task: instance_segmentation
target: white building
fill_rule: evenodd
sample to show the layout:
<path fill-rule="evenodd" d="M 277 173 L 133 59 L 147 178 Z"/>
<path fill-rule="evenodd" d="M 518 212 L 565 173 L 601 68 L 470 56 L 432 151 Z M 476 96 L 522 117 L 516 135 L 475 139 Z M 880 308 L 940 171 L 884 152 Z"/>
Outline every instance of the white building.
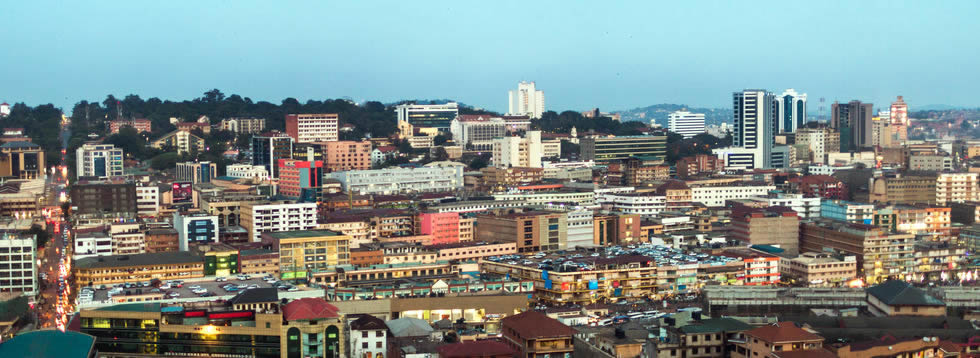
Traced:
<path fill-rule="evenodd" d="M 262 132 L 265 128 L 265 118 L 229 118 L 221 120 L 219 127 L 222 130 L 230 131 L 236 133 L 241 133 L 250 134 Z"/>
<path fill-rule="evenodd" d="M 236 164 L 226 166 L 226 175 L 230 177 L 239 178 L 247 178 L 263 180 L 268 178 L 269 176 L 268 170 L 262 165 Z"/>
<path fill-rule="evenodd" d="M 936 205 L 946 205 L 950 203 L 961 203 L 967 201 L 980 201 L 980 187 L 978 187 L 978 173 L 940 173 L 937 178 L 936 193 Z"/>
<path fill-rule="evenodd" d="M 0 104 L 0 117 L 5 117 L 10 115 L 11 111 L 10 105 L 8 103 L 4 102 Z"/>
<path fill-rule="evenodd" d="M 22 235 L 7 233 L 3 233 L 0 239 L 0 272 L 0 292 L 21 292 L 29 297 L 35 295 L 38 289 L 38 276 L 36 250 L 36 237 L 32 235 Z"/>
<path fill-rule="evenodd" d="M 286 133 L 293 138 L 296 143 L 309 143 L 314 142 L 337 141 L 339 138 L 339 115 L 330 113 L 322 113 L 320 114 L 288 114 L 285 119 L 286 129 Z"/>
<path fill-rule="evenodd" d="M 748 169 L 771 168 L 772 152 L 775 141 L 774 131 L 775 109 L 775 96 L 770 92 L 763 90 L 746 90 L 733 93 L 734 112 L 733 145 L 729 148 L 713 149 L 714 153 L 724 160 L 726 168 L 739 169 Z"/>
<path fill-rule="evenodd" d="M 86 143 L 76 150 L 77 178 L 88 177 L 93 177 L 104 178 L 123 175 L 123 160 L 124 154 L 122 149 L 117 148 L 113 145 L 107 144 Z"/>
<path fill-rule="evenodd" d="M 781 206 L 788 207 L 795 211 L 801 219 L 815 219 L 820 217 L 821 203 L 821 198 L 817 197 L 813 198 L 806 197 L 802 194 L 791 194 L 782 193 L 765 198 L 769 206 Z"/>
<path fill-rule="evenodd" d="M 807 128 L 797 129 L 796 136 L 796 144 L 807 146 L 809 150 L 813 155 L 813 162 L 822 163 L 825 157 L 825 153 L 830 152 L 835 152 L 839 151 L 839 148 L 825 148 L 827 141 L 827 136 L 832 134 L 830 131 L 824 128 L 811 129 Z M 805 153 L 797 156 L 806 156 Z"/>
<path fill-rule="evenodd" d="M 775 190 L 775 185 L 734 185 L 712 186 L 698 186 L 692 187 L 692 201 L 697 202 L 709 207 L 723 207 L 726 200 L 735 199 L 745 199 L 757 196 L 766 196 L 770 191 Z"/>
<path fill-rule="evenodd" d="M 668 131 L 679 134 L 684 136 L 684 138 L 691 138 L 698 134 L 705 133 L 705 115 L 702 113 L 692 113 L 688 111 L 675 111 L 668 114 Z"/>
<path fill-rule="evenodd" d="M 267 232 L 276 232 L 310 230 L 316 229 L 317 223 L 317 203 L 268 202 L 243 202 L 240 209 L 240 225 L 250 232 L 252 242 L 261 242 L 261 234 Z"/>
<path fill-rule="evenodd" d="M 589 209 L 583 209 L 577 208 L 574 210 L 567 211 L 567 249 L 573 249 L 577 247 L 592 247 L 596 246 L 594 242 L 594 230 L 593 211 Z"/>
<path fill-rule="evenodd" d="M 541 118 L 542 114 L 545 110 L 545 101 L 543 91 L 537 90 L 535 86 L 535 82 L 529 82 L 521 81 L 518 85 L 518 89 L 509 91 L 509 104 L 508 115 L 527 115 L 533 118 Z"/>
<path fill-rule="evenodd" d="M 523 202 L 527 205 L 542 205 L 550 203 L 563 203 L 580 206 L 590 207 L 596 205 L 596 195 L 593 191 L 575 190 L 563 190 L 559 191 L 549 191 L 526 193 L 493 194 L 494 200 L 503 201 L 519 201 Z"/>
<path fill-rule="evenodd" d="M 138 222 L 132 221 L 112 223 L 109 230 L 112 240 L 112 255 L 128 255 L 141 254 L 146 252 L 145 233 Z"/>
<path fill-rule="evenodd" d="M 458 104 L 454 102 L 444 104 L 431 104 L 427 105 L 415 104 L 403 104 L 395 107 L 395 109 L 398 123 L 404 122 L 416 128 L 434 128 L 445 131 L 449 130 L 452 120 L 458 116 Z"/>
<path fill-rule="evenodd" d="M 561 155 L 561 139 L 553 139 L 551 140 L 541 140 L 541 147 L 542 151 L 541 154 L 543 158 L 559 158 Z"/>
<path fill-rule="evenodd" d="M 654 216 L 659 214 L 666 209 L 666 197 L 649 193 L 606 193 L 597 195 L 597 202 L 605 209 L 609 209 L 629 214 L 637 214 L 645 216 Z"/>
<path fill-rule="evenodd" d="M 390 168 L 370 170 L 355 170 L 329 173 L 326 177 L 335 179 L 339 181 L 344 191 L 362 194 L 378 194 L 387 195 L 405 193 L 440 192 L 456 191 L 463 187 L 463 166 L 460 162 L 458 166 L 446 166 L 432 165 L 438 163 L 432 163 L 420 168 Z"/>
<path fill-rule="evenodd" d="M 154 185 L 149 186 L 136 186 L 137 211 L 139 216 L 142 217 L 147 217 L 156 216 L 159 212 L 159 187 Z"/>
<path fill-rule="evenodd" d="M 780 95 L 776 97 L 776 115 L 775 117 L 777 125 L 778 133 L 793 133 L 798 129 L 803 127 L 807 121 L 807 94 L 803 93 L 798 93 L 793 89 L 788 89 Z"/>
<path fill-rule="evenodd" d="M 807 166 L 807 175 L 833 175 L 836 171 L 852 169 L 856 167 L 852 166 L 830 166 L 822 164 L 817 165 L 813 165 Z"/>
<path fill-rule="evenodd" d="M 219 228 L 218 217 L 213 215 L 209 215 L 202 213 L 184 214 L 175 211 L 173 219 L 173 225 L 178 234 L 178 245 L 180 251 L 188 251 L 190 243 L 198 244 L 215 243 L 219 242 Z"/>
<path fill-rule="evenodd" d="M 388 146 L 386 147 L 380 147 L 374 148 L 371 152 L 371 160 L 372 166 L 377 166 L 383 163 L 388 160 L 396 157 L 399 153 L 396 147 L 392 146 Z"/>
<path fill-rule="evenodd" d="M 451 122 L 450 130 L 454 142 L 466 149 L 479 150 L 483 151 L 492 149 L 493 143 L 493 139 L 497 137 L 503 137 L 506 133 L 506 123 L 501 117 L 494 117 L 487 115 L 460 115 Z"/>
<path fill-rule="evenodd" d="M 521 167 L 529 167 L 538 168 L 542 167 L 542 163 L 541 158 L 544 157 L 543 148 L 540 131 L 528 131 L 523 138 L 514 136 L 498 138 L 494 139 L 493 144 L 492 157 L 493 165 L 498 168 Z"/>
<path fill-rule="evenodd" d="M 73 258 L 76 260 L 89 257 L 112 255 L 112 238 L 102 232 L 95 231 L 77 234 L 74 240 L 74 253 Z"/>
<path fill-rule="evenodd" d="M 351 352 L 350 357 L 383 357 L 388 353 L 387 348 L 387 343 L 388 339 L 387 335 L 388 329 L 384 321 L 376 317 L 369 315 L 364 315 L 350 322 L 349 326 L 350 334 L 349 333 Z"/>

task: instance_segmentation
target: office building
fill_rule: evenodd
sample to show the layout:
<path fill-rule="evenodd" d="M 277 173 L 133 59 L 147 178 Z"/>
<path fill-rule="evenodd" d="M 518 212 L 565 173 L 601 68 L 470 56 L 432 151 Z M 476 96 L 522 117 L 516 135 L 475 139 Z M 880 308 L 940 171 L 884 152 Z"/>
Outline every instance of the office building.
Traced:
<path fill-rule="evenodd" d="M 265 128 L 265 118 L 228 118 L 221 120 L 219 125 L 220 129 L 233 132 L 237 134 L 250 134 L 261 133 Z"/>
<path fill-rule="evenodd" d="M 297 200 L 303 202 L 317 202 L 320 197 L 322 189 L 323 172 L 323 162 L 319 161 L 302 161 L 290 159 L 279 159 L 278 166 L 279 174 L 278 189 L 278 193 L 285 198 L 292 200 Z"/>
<path fill-rule="evenodd" d="M 734 121 L 733 146 L 729 148 L 720 148 L 712 151 L 722 159 L 726 168 L 753 169 L 772 167 L 772 154 L 774 143 L 775 133 L 777 129 L 776 120 L 775 96 L 770 92 L 763 90 L 747 90 L 733 93 Z"/>
<path fill-rule="evenodd" d="M 797 157 L 803 159 L 807 162 L 821 163 L 825 163 L 825 154 L 840 152 L 840 133 L 828 128 L 824 127 L 822 128 L 801 128 L 796 131 L 796 145 L 804 147 L 808 149 L 808 153 L 797 153 Z"/>
<path fill-rule="evenodd" d="M 378 194 L 387 195 L 407 193 L 442 192 L 451 192 L 461 189 L 463 185 L 462 165 L 441 166 L 431 163 L 419 168 L 390 168 L 371 170 L 357 170 L 329 173 L 326 177 L 339 180 L 344 191 L 360 194 Z"/>
<path fill-rule="evenodd" d="M 320 142 L 318 143 L 294 143 L 293 148 L 292 159 L 304 161 L 323 161 L 325 154 L 325 143 L 329 142 Z"/>
<path fill-rule="evenodd" d="M 323 160 L 325 172 L 333 172 L 351 170 L 366 170 L 371 168 L 371 145 L 370 141 L 334 141 L 330 142 L 318 143 L 322 146 L 324 156 Z M 306 159 L 311 161 L 316 159 Z"/>
<path fill-rule="evenodd" d="M 146 252 L 149 253 L 170 252 L 179 251 L 180 246 L 178 241 L 180 241 L 178 232 L 172 228 L 156 228 L 147 230 L 144 237 Z"/>
<path fill-rule="evenodd" d="M 279 269 L 281 278 L 285 280 L 301 278 L 310 278 L 309 273 L 322 272 L 339 265 L 350 265 L 349 237 L 341 233 L 328 230 L 305 230 L 301 231 L 268 232 L 261 235 L 261 240 L 263 247 L 279 253 L 280 263 Z"/>
<path fill-rule="evenodd" d="M 933 172 L 951 172 L 953 169 L 953 158 L 945 155 L 928 155 L 914 154 L 909 156 L 908 161 L 909 161 L 907 169 L 914 171 Z"/>
<path fill-rule="evenodd" d="M 856 257 L 858 276 L 864 276 L 867 283 L 876 283 L 888 278 L 912 273 L 915 265 L 914 248 L 915 235 L 907 233 L 895 233 L 875 226 L 821 219 L 802 223 L 800 227 L 800 250 L 804 252 L 822 252 Z"/>
<path fill-rule="evenodd" d="M 507 168 L 487 167 L 481 169 L 482 176 L 480 184 L 481 189 L 490 192 L 502 192 L 516 187 L 536 184 L 541 183 L 543 176 L 543 168 L 537 168 L 511 167 Z"/>
<path fill-rule="evenodd" d="M 646 162 L 663 162 L 666 157 L 666 136 L 650 135 L 641 135 L 639 136 L 599 137 L 591 138 L 584 138 L 580 140 L 581 159 L 586 161 L 593 160 L 597 164 L 606 164 L 631 157 L 636 157 Z"/>
<path fill-rule="evenodd" d="M 846 104 L 842 104 L 835 101 L 831 107 L 831 128 L 840 133 L 840 152 L 846 152 L 859 150 L 861 148 L 870 147 L 873 143 L 873 105 L 870 103 L 863 103 L 857 99 Z"/>
<path fill-rule="evenodd" d="M 903 100 L 903 96 L 898 96 L 895 102 L 891 103 L 889 114 L 894 140 L 901 144 L 907 143 L 908 135 L 908 128 L 910 127 L 909 110 L 908 104 Z"/>
<path fill-rule="evenodd" d="M 395 109 L 398 123 L 405 123 L 417 129 L 422 128 L 433 128 L 437 130 L 446 132 L 450 130 L 451 123 L 458 115 L 458 104 L 454 102 L 444 104 L 432 104 L 428 105 L 408 104 L 397 105 Z"/>
<path fill-rule="evenodd" d="M 673 133 L 679 134 L 686 138 L 691 138 L 699 134 L 705 133 L 705 115 L 702 113 L 692 113 L 683 109 L 682 111 L 675 111 L 668 114 L 668 130 Z"/>
<path fill-rule="evenodd" d="M 978 181 L 979 173 L 941 173 L 937 175 L 936 194 L 935 204 L 939 205 L 948 205 L 954 203 L 973 202 L 980 201 L 980 181 Z"/>
<path fill-rule="evenodd" d="M 204 139 L 188 131 L 177 130 L 166 134 L 150 143 L 153 148 L 164 150 L 169 149 L 181 154 L 187 154 L 202 153 L 206 150 Z"/>
<path fill-rule="evenodd" d="M 751 208 L 742 206 L 734 209 L 731 217 L 733 229 L 731 233 L 733 238 L 749 245 L 768 245 L 778 247 L 791 255 L 799 253 L 799 218 L 796 212 L 788 208 L 779 206 L 762 209 Z"/>
<path fill-rule="evenodd" d="M 872 225 L 874 222 L 875 208 L 874 204 L 852 202 L 841 200 L 822 200 L 821 205 L 820 216 L 827 219 L 845 222 Z"/>
<path fill-rule="evenodd" d="M 460 214 L 455 212 L 424 212 L 418 214 L 418 222 L 417 229 L 419 234 L 431 236 L 431 241 L 433 245 L 448 244 L 454 244 L 459 242 L 460 224 Z"/>
<path fill-rule="evenodd" d="M 113 254 L 113 248 L 112 237 L 101 231 L 91 231 L 88 230 L 76 232 L 74 242 L 73 259 L 77 260 L 89 257 L 104 256 L 108 256 Z"/>
<path fill-rule="evenodd" d="M 508 92 L 509 98 L 508 115 L 525 115 L 535 119 L 540 118 L 545 111 L 545 100 L 543 91 L 537 90 L 534 82 L 529 82 L 521 81 L 518 85 L 517 90 L 512 90 Z"/>
<path fill-rule="evenodd" d="M 606 184 L 613 185 L 635 186 L 656 181 L 660 181 L 669 179 L 670 169 L 668 165 L 646 165 L 643 160 L 635 157 L 630 157 L 625 159 L 607 164 Z"/>
<path fill-rule="evenodd" d="M 16 179 L 38 179 L 44 177 L 45 163 L 45 157 L 43 149 L 39 145 L 29 142 L 21 141 L 5 142 L 0 147 L 0 177 Z"/>
<path fill-rule="evenodd" d="M 137 214 L 141 217 L 155 217 L 159 212 L 160 199 L 159 196 L 159 187 L 154 185 L 148 186 L 136 186 L 136 194 Z"/>
<path fill-rule="evenodd" d="M 76 150 L 76 172 L 77 178 L 90 177 L 105 178 L 123 175 L 123 150 L 109 144 L 86 143 Z"/>
<path fill-rule="evenodd" d="M 285 120 L 286 130 L 286 134 L 290 137 L 297 143 L 324 142 L 339 140 L 339 118 L 338 114 L 287 114 Z"/>
<path fill-rule="evenodd" d="M 934 203 L 937 198 L 937 186 L 939 182 L 936 175 L 895 175 L 875 177 L 870 179 L 869 194 L 869 198 L 870 202 L 902 204 L 929 204 Z"/>
<path fill-rule="evenodd" d="M 277 132 L 268 132 L 264 134 L 253 136 L 251 141 L 252 165 L 263 166 L 273 179 L 278 179 L 278 168 L 277 166 L 279 159 L 287 159 L 292 158 L 293 151 L 294 139 L 285 133 Z"/>
<path fill-rule="evenodd" d="M 789 186 L 791 191 L 813 198 L 822 198 L 838 200 L 850 200 L 848 186 L 835 177 L 827 175 L 806 175 L 808 176 L 796 177 L 789 179 Z"/>
<path fill-rule="evenodd" d="M 175 181 L 186 181 L 194 184 L 203 183 L 209 183 L 213 179 L 217 177 L 217 164 L 207 161 L 202 162 L 185 162 L 176 164 L 176 170 Z"/>
<path fill-rule="evenodd" d="M 567 248 L 567 217 L 565 213 L 540 211 L 509 212 L 505 211 L 496 211 L 498 212 L 477 215 L 476 232 L 477 240 L 492 242 L 517 242 L 518 252 L 531 252 L 555 250 Z"/>
<path fill-rule="evenodd" d="M 18 292 L 28 296 L 34 296 L 38 289 L 38 275 L 36 251 L 36 236 L 24 234 L 3 233 L 0 237 L 0 292 Z"/>
<path fill-rule="evenodd" d="M 114 120 L 109 122 L 109 134 L 117 134 L 121 128 L 126 127 L 130 127 L 134 129 L 139 133 L 146 132 L 152 132 L 152 122 L 147 119 L 123 119 L 119 120 Z"/>
<path fill-rule="evenodd" d="M 238 164 L 234 164 L 226 166 L 226 175 L 235 178 L 246 178 L 262 180 L 269 178 L 269 172 L 266 166 L 262 165 Z"/>
<path fill-rule="evenodd" d="M 119 217 L 134 217 L 137 212 L 136 186 L 134 182 L 120 181 L 87 181 L 83 180 L 75 183 L 71 188 L 71 194 L 72 202 L 75 207 L 74 214 L 83 215 L 109 215 Z"/>
<path fill-rule="evenodd" d="M 148 282 L 153 279 L 169 280 L 199 278 L 204 277 L 204 265 L 203 258 L 196 253 L 180 251 L 176 252 L 150 253 L 131 255 L 116 255 L 85 258 L 75 262 L 76 275 L 76 286 L 81 287 L 90 285 L 97 286 L 105 285 L 109 286 L 121 283 Z"/>
<path fill-rule="evenodd" d="M 523 137 L 514 136 L 495 138 L 492 142 L 492 156 L 493 166 L 499 168 L 519 167 L 538 168 L 542 167 L 541 160 L 544 156 L 540 131 L 527 131 Z"/>
<path fill-rule="evenodd" d="M 709 207 L 720 207 L 724 206 L 727 200 L 736 199 L 743 199 L 758 196 L 766 196 L 770 191 L 775 190 L 775 186 L 762 183 L 756 183 L 748 182 L 743 184 L 737 183 L 718 185 L 691 185 L 692 201 L 702 204 Z"/>
<path fill-rule="evenodd" d="M 788 89 L 780 95 L 776 97 L 776 113 L 777 133 L 794 133 L 799 129 L 803 127 L 807 121 L 807 95 L 804 93 L 798 93 L 793 89 Z"/>
<path fill-rule="evenodd" d="M 109 227 L 109 234 L 112 240 L 112 255 L 129 255 L 146 253 L 145 234 L 139 223 L 132 221 L 126 222 L 113 222 Z"/>
<path fill-rule="evenodd" d="M 178 234 L 178 247 L 179 251 L 189 251 L 189 244 L 198 244 L 217 243 L 219 236 L 219 226 L 217 216 L 200 213 L 194 214 L 175 212 L 173 218 L 173 225 Z"/>
<path fill-rule="evenodd" d="M 825 253 L 805 252 L 794 258 L 781 257 L 779 267 L 782 276 L 789 280 L 805 283 L 812 287 L 840 285 L 857 277 L 857 264 L 856 257 L 850 256 L 839 259 Z"/>
<path fill-rule="evenodd" d="M 242 202 L 240 210 L 240 225 L 250 233 L 252 242 L 258 242 L 262 233 L 304 230 L 310 230 L 316 227 L 317 203 L 267 202 Z"/>
<path fill-rule="evenodd" d="M 492 150 L 494 138 L 503 137 L 506 135 L 506 123 L 503 118 L 486 115 L 461 115 L 452 121 L 450 128 L 453 140 L 456 144 L 461 146 L 465 149 L 481 151 L 487 151 Z"/>

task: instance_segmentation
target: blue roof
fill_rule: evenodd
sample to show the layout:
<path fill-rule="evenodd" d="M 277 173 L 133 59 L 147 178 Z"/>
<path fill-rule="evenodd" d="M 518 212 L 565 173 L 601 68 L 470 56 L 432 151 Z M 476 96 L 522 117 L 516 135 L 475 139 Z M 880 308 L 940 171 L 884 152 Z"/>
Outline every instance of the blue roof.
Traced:
<path fill-rule="evenodd" d="M 24 141 L 16 141 L 12 142 L 8 142 L 1 145 L 0 144 L 0 148 L 40 148 L 40 146 L 36 144 L 30 142 Z"/>
<path fill-rule="evenodd" d="M 69 331 L 63 332 L 56 330 L 32 331 L 18 335 L 0 345 L 0 357 L 68 358 L 88 358 L 94 346 L 95 337 L 82 333 Z"/>

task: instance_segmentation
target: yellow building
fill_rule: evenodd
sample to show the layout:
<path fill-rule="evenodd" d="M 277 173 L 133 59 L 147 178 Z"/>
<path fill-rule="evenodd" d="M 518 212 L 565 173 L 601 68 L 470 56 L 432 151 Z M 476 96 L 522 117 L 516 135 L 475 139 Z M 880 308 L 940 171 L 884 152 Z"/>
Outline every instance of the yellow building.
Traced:
<path fill-rule="evenodd" d="M 147 282 L 153 279 L 167 280 L 197 278 L 204 277 L 204 258 L 192 252 L 163 252 L 131 255 L 121 255 L 103 256 L 84 258 L 76 261 L 75 265 L 76 273 L 76 285 L 80 287 L 91 285 L 95 286 L 125 283 Z"/>
<path fill-rule="evenodd" d="M 338 265 L 350 265 L 350 237 L 338 232 L 327 230 L 307 230 L 305 231 L 293 231 L 266 233 L 261 234 L 263 246 L 279 252 L 280 260 L 280 274 L 282 279 L 304 278 L 309 273 L 321 272 Z"/>

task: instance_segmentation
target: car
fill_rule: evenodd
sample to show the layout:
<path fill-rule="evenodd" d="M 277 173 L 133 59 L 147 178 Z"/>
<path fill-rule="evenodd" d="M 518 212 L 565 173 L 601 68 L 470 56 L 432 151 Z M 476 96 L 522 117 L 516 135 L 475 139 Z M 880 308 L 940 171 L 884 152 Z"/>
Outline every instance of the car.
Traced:
<path fill-rule="evenodd" d="M 193 291 L 194 290 L 199 289 L 202 287 L 198 285 L 192 285 L 188 287 L 189 289 Z"/>
<path fill-rule="evenodd" d="M 180 296 L 181 295 L 177 292 L 170 292 L 166 295 L 172 298 L 175 298 Z"/>
<path fill-rule="evenodd" d="M 203 288 L 199 288 L 195 289 L 192 289 L 191 292 L 197 294 L 202 294 L 208 292 L 208 290 Z"/>
<path fill-rule="evenodd" d="M 249 287 L 249 285 L 245 284 L 240 284 L 236 286 L 236 288 L 241 289 L 245 289 Z"/>
<path fill-rule="evenodd" d="M 245 281 L 250 279 L 250 276 L 246 275 L 240 275 L 236 278 L 240 281 Z"/>
<path fill-rule="evenodd" d="M 231 286 L 224 289 L 228 292 L 236 292 L 240 290 L 236 287 L 238 286 Z"/>
<path fill-rule="evenodd" d="M 256 284 L 249 284 L 247 288 L 252 289 L 260 287 Z"/>
<path fill-rule="evenodd" d="M 171 288 L 171 284 L 169 283 L 163 283 L 165 284 L 161 284 L 159 288 L 162 289 L 169 289 Z"/>
<path fill-rule="evenodd" d="M 227 278 L 225 277 L 217 277 L 215 280 L 215 282 L 223 282 L 227 281 Z"/>
<path fill-rule="evenodd" d="M 287 289 L 288 292 L 292 292 L 299 291 L 299 288 L 298 288 L 294 286 Z"/>

